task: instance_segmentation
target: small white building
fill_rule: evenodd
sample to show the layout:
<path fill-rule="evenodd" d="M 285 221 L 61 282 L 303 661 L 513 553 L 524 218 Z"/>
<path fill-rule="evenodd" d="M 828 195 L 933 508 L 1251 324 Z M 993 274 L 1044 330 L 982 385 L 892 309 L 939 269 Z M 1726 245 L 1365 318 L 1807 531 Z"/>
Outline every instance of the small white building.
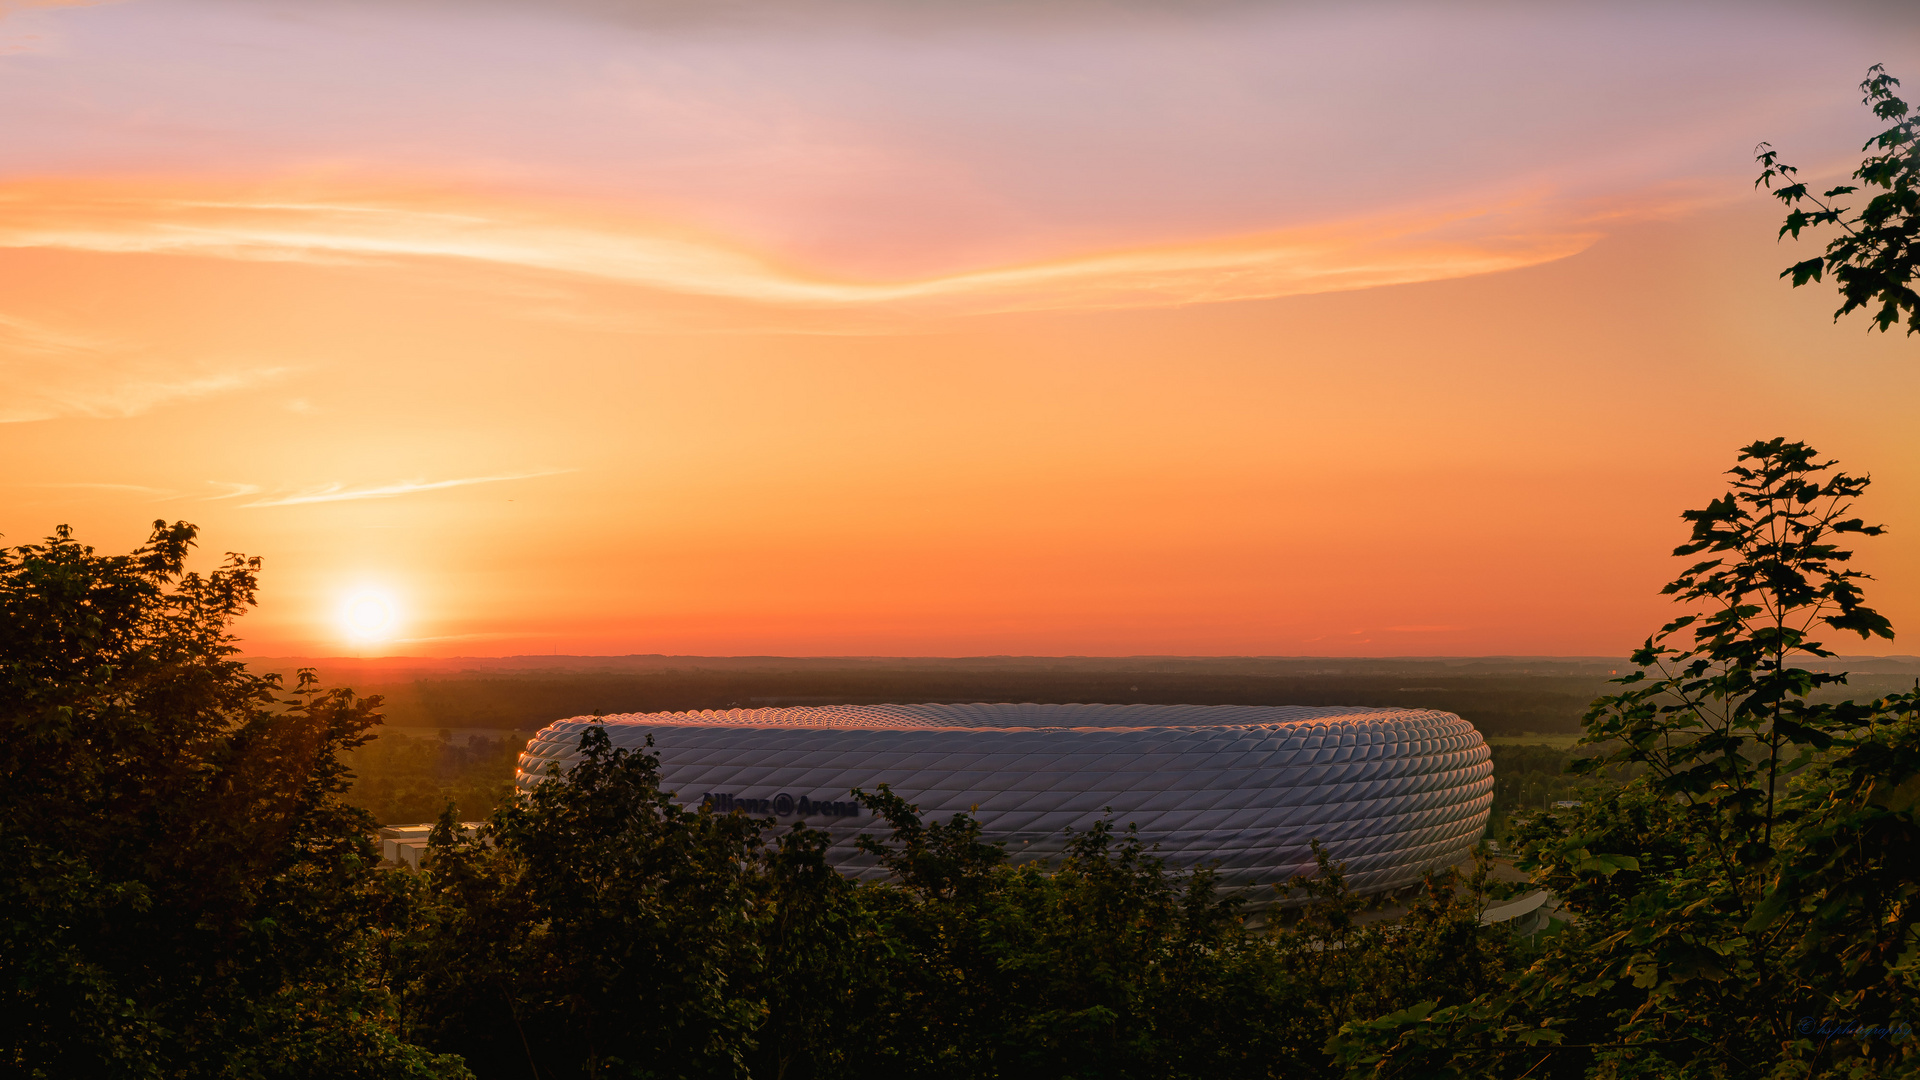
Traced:
<path fill-rule="evenodd" d="M 374 838 L 379 842 L 383 861 L 398 866 L 405 866 L 418 870 L 432 830 L 436 827 L 435 823 L 387 826 L 379 829 Z M 481 826 L 482 822 L 461 822 L 460 827 L 463 831 L 471 832 Z"/>

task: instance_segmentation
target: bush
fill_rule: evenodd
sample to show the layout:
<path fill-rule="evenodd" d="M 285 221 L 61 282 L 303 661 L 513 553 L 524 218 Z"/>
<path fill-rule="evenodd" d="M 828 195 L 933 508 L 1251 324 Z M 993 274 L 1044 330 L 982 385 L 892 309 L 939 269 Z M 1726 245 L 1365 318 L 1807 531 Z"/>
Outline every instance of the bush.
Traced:
<path fill-rule="evenodd" d="M 1814 700 L 1815 692 L 1846 677 L 1797 666 L 1797 658 L 1833 655 L 1814 635 L 1821 629 L 1892 638 L 1889 623 L 1864 602 L 1861 574 L 1835 539 L 1881 531 L 1848 514 L 1867 481 L 1838 472 L 1803 444 L 1772 440 L 1742 450 L 1729 494 L 1686 516 L 1693 536 L 1674 553 L 1695 561 L 1665 590 L 1689 607 L 1638 650 L 1621 692 L 1598 700 L 1587 718 L 1587 743 L 1601 751 L 1575 764 L 1587 776 L 1622 767 L 1641 770 L 1634 780 L 1564 814 L 1538 815 L 1518 834 L 1535 881 L 1552 889 L 1576 917 L 1511 984 L 1456 1006 L 1437 1001 L 1343 1028 L 1333 1047 L 1357 1076 L 1854 1077 L 1910 1075 L 1920 1063 L 1912 1042 L 1862 1033 L 1901 1020 L 1920 987 L 1920 867 L 1913 855 L 1915 795 L 1920 795 L 1920 692 L 1863 703 Z"/>
<path fill-rule="evenodd" d="M 0 848 L 0 1051 L 10 1072 L 30 1076 L 463 1076 L 458 1060 L 430 1055 L 396 1037 L 397 1012 L 372 961 L 379 887 L 365 815 L 340 801 L 349 780 L 338 755 L 363 741 L 378 703 L 319 688 L 309 671 L 289 699 L 273 679 L 251 675 L 236 661 L 227 623 L 253 603 L 258 561 L 235 555 L 206 577 L 183 570 L 196 530 L 156 521 L 151 541 L 127 556 L 100 556 L 62 529 L 46 543 L 0 551 L 0 658 Z"/>

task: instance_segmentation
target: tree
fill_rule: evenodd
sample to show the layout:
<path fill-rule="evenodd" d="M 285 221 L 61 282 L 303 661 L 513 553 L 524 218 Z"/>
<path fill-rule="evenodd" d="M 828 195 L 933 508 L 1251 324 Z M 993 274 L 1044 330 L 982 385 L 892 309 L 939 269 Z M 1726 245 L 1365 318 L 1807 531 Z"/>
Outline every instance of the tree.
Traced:
<path fill-rule="evenodd" d="M 1375 1076 L 1579 1076 L 1720 1077 L 1908 1075 L 1917 1063 L 1913 1044 L 1862 1034 L 1877 1021 L 1899 1020 L 1920 986 L 1915 805 L 1920 799 L 1920 692 L 1864 703 L 1817 700 L 1815 692 L 1845 684 L 1845 675 L 1804 665 L 1834 655 L 1817 637 L 1823 630 L 1891 639 L 1891 625 L 1864 602 L 1861 574 L 1837 539 L 1881 533 L 1851 514 L 1868 481 L 1840 472 L 1806 445 L 1775 439 L 1743 448 L 1727 495 L 1685 515 L 1692 536 L 1673 553 L 1693 561 L 1664 591 L 1690 607 L 1637 649 L 1622 691 L 1597 700 L 1585 719 L 1583 772 L 1634 767 L 1637 778 L 1565 815 L 1542 815 L 1515 831 L 1535 883 L 1553 890 L 1578 921 L 1548 941 L 1540 957 L 1509 986 L 1460 1006 L 1426 1006 L 1345 1027 L 1333 1046 L 1359 1074 Z"/>
<path fill-rule="evenodd" d="M 1347 894 L 1339 865 L 1320 850 L 1319 874 L 1292 880 L 1296 909 L 1265 931 L 1246 927 L 1243 895 L 1221 896 L 1211 870 L 1172 871 L 1132 833 L 1105 819 L 1069 836 L 1058 864 L 1034 861 L 1011 865 L 969 814 L 925 824 L 914 807 L 884 787 L 860 799 L 892 829 L 889 839 L 862 838 L 863 847 L 893 874 L 898 886 L 869 891 L 884 942 L 877 1020 L 863 1031 L 848 1074 L 904 1077 L 1227 1078 L 1317 1078 L 1339 1075 L 1323 1046 L 1343 1022 L 1403 1007 L 1428 996 L 1463 1001 L 1503 983 L 1510 971 L 1510 936 L 1479 925 L 1485 881 L 1461 882 L 1451 870 L 1434 875 L 1398 923 L 1356 921 L 1363 903 Z"/>
<path fill-rule="evenodd" d="M 434 833 L 414 935 L 404 961 L 409 1013 L 422 1041 L 462 1055 L 482 1077 L 731 1077 L 744 1075 L 767 1011 L 762 983 L 764 919 L 761 823 L 744 815 L 682 810 L 660 787 L 657 756 L 613 746 L 602 727 L 585 731 L 578 765 L 544 780 L 526 799 L 501 806 L 478 832 L 464 833 L 449 812 Z"/>
<path fill-rule="evenodd" d="M 1870 481 L 1838 472 L 1805 444 L 1776 439 L 1745 447 L 1731 472 L 1733 489 L 1704 509 L 1685 512 L 1693 536 L 1672 553 L 1677 557 L 1707 555 L 1662 590 L 1697 609 L 1668 623 L 1630 658 L 1638 669 L 1621 680 L 1631 689 L 1597 701 L 1586 719 L 1586 743 L 1618 748 L 1578 763 L 1575 770 L 1589 774 L 1607 766 L 1638 765 L 1648 768 L 1651 791 L 1684 801 L 1725 867 L 1766 864 L 1771 858 L 1782 777 L 1861 722 L 1854 707 L 1811 701 L 1814 691 L 1846 682 L 1845 674 L 1797 666 L 1799 658 L 1831 658 L 1834 654 L 1813 636 L 1821 628 L 1892 640 L 1889 620 L 1865 604 L 1861 586 L 1868 576 L 1850 566 L 1852 553 L 1835 543 L 1849 534 L 1878 537 L 1884 530 L 1851 515 L 1853 503 Z"/>
<path fill-rule="evenodd" d="M 1873 308 L 1872 322 L 1882 333 L 1905 318 L 1908 334 L 1920 332 L 1920 296 L 1912 287 L 1920 255 L 1920 119 L 1895 92 L 1900 82 L 1876 64 L 1859 87 L 1877 119 L 1892 124 L 1861 147 L 1868 155 L 1850 177 L 1860 184 L 1835 186 L 1816 197 L 1768 143 L 1758 144 L 1756 159 L 1763 170 L 1755 185 L 1767 187 L 1789 210 L 1778 235 L 1798 237 L 1807 227 L 1838 226 L 1841 234 L 1830 241 L 1823 256 L 1798 262 L 1781 273 L 1799 287 L 1831 273 L 1843 299 L 1835 320 L 1859 308 Z M 1862 185 L 1879 190 L 1858 213 L 1833 201 L 1859 192 Z"/>
<path fill-rule="evenodd" d="M 0 550 L 0 773 L 0 1018 L 0 1050 L 9 1071 L 28 1076 L 224 1076 L 449 1077 L 465 1075 L 456 1060 L 430 1055 L 396 1036 L 396 1016 L 372 953 L 378 882 L 367 817 L 339 800 L 348 778 L 338 754 L 366 739 L 379 702 L 321 689 L 309 670 L 286 700 L 275 678 L 252 675 L 237 660 L 228 624 L 254 602 L 259 560 L 232 554 L 210 575 L 184 572 L 197 532 L 190 524 L 156 522 L 150 541 L 126 556 L 100 556 L 62 528 L 44 544 Z"/>

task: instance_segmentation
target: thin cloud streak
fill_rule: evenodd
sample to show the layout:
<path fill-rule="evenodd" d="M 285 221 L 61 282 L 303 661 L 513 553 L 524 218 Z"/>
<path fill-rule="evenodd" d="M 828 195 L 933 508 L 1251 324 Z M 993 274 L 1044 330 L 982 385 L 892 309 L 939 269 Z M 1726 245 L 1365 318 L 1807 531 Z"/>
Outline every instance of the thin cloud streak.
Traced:
<path fill-rule="evenodd" d="M 171 489 L 132 484 L 95 482 L 57 482 L 34 485 L 38 487 L 71 490 L 90 490 L 108 493 L 147 496 L 150 501 L 169 501 L 183 497 L 182 493 Z"/>
<path fill-rule="evenodd" d="M 94 419 L 124 419 L 144 414 L 163 405 L 257 388 L 283 377 L 290 369 L 273 368 L 182 377 L 178 376 L 117 373 L 111 369 L 47 374 L 14 370 L 0 356 L 0 379 L 9 384 L 6 400 L 0 400 L 0 424 L 33 422 L 67 418 Z"/>
<path fill-rule="evenodd" d="M 238 504 L 240 508 L 262 508 L 396 497 L 430 491 L 482 484 L 535 478 L 574 472 L 573 468 L 546 470 L 432 481 L 410 480 L 369 487 L 351 487 L 337 483 L 307 488 L 296 492 Z"/>
<path fill-rule="evenodd" d="M 1543 194 L 1525 200 L 1064 257 L 904 281 L 847 281 L 814 275 L 680 229 L 630 220 L 583 220 L 521 204 L 396 197 L 287 198 L 270 195 L 154 197 L 147 191 L 78 184 L 0 187 L 0 246 L 329 264 L 439 258 L 771 305 L 977 311 L 1158 306 L 1278 297 L 1455 278 L 1535 265 L 1580 253 L 1601 235 Z"/>
<path fill-rule="evenodd" d="M 101 419 L 134 417 L 167 403 L 254 388 L 279 379 L 294 369 L 281 366 L 250 368 L 165 360 L 116 338 L 85 334 L 0 312 L 0 423 L 19 423 L 70 417 Z"/>
<path fill-rule="evenodd" d="M 33 321 L 0 313 L 0 351 L 51 357 L 92 354 L 108 351 L 112 343 L 104 339 L 63 330 Z"/>

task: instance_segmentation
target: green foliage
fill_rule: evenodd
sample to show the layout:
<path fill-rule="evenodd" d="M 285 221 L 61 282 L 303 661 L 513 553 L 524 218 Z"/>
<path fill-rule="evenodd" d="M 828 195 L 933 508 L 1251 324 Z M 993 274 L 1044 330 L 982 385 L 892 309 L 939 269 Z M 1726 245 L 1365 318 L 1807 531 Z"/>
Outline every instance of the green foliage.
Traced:
<path fill-rule="evenodd" d="M 871 1005 L 876 926 L 855 885 L 826 865 L 826 834 L 798 827 L 767 845 L 764 822 L 744 815 L 682 810 L 660 789 L 657 757 L 611 746 L 603 728 L 584 732 L 581 764 L 540 784 L 529 799 L 501 806 L 480 831 L 462 835 L 450 814 L 433 836 L 427 871 L 403 899 L 406 925 L 396 943 L 396 969 L 416 1037 L 463 1056 L 480 1076 L 653 1077 L 838 1075 L 858 1043 L 850 1037 Z"/>
<path fill-rule="evenodd" d="M 1808 700 L 1815 689 L 1845 681 L 1845 675 L 1796 667 L 1795 657 L 1835 655 L 1812 637 L 1822 628 L 1892 639 L 1889 621 L 1863 603 L 1860 584 L 1868 575 L 1850 568 L 1851 553 L 1835 543 L 1848 533 L 1874 537 L 1883 531 L 1849 514 L 1868 480 L 1838 472 L 1806 445 L 1777 439 L 1744 447 L 1733 470 L 1732 491 L 1703 509 L 1682 515 L 1692 526 L 1691 540 L 1673 550 L 1676 557 L 1711 556 L 1692 565 L 1662 591 L 1697 609 L 1669 622 L 1631 657 L 1638 670 L 1621 680 L 1630 689 L 1598 700 L 1587 718 L 1588 742 L 1618 740 L 1614 751 L 1576 763 L 1584 771 L 1629 764 L 1645 767 L 1651 791 L 1685 801 L 1694 822 L 1729 873 L 1770 861 L 1781 779 L 1865 719 L 1856 705 Z"/>
<path fill-rule="evenodd" d="M 1453 869 L 1430 876 L 1397 919 L 1367 918 L 1366 906 L 1346 892 L 1342 871 L 1316 843 L 1317 874 L 1293 879 L 1285 891 L 1303 906 L 1281 912 L 1272 936 L 1284 981 L 1298 1000 L 1290 1058 L 1300 1064 L 1277 1075 L 1315 1076 L 1340 1075 L 1338 1035 L 1345 1027 L 1404 1010 L 1461 1004 L 1509 984 L 1523 949 L 1504 927 L 1482 927 L 1479 917 L 1497 888 L 1488 879 L 1489 865 L 1483 855 L 1476 858 L 1476 872 L 1464 879 Z"/>
<path fill-rule="evenodd" d="M 1858 710 L 1865 727 L 1836 738 L 1838 752 L 1818 765 L 1796 793 L 1795 808 L 1801 819 L 1796 845 L 1779 860 L 1765 894 L 1743 929 L 1751 933 L 1772 935 L 1785 943 L 1795 977 L 1824 989 L 1857 1012 L 1901 1008 L 1913 1000 L 1920 949 L 1920 824 L 1914 819 L 1920 790 L 1920 691 L 1876 701 Z"/>
<path fill-rule="evenodd" d="M 501 807 L 481 831 L 462 836 L 450 816 L 436 835 L 426 869 L 396 894 L 392 965 L 415 1039 L 462 1056 L 480 1076 L 543 1076 L 1252 1077 L 1337 1076 L 1323 1045 L 1342 1024 L 1430 997 L 1460 1001 L 1496 986 L 1512 971 L 1513 943 L 1503 931 L 1479 926 L 1486 882 L 1439 875 L 1399 922 L 1360 923 L 1362 905 L 1347 895 L 1337 866 L 1321 852 L 1320 875 L 1292 882 L 1301 910 L 1266 932 L 1246 928 L 1242 897 L 1221 897 L 1211 871 L 1175 872 L 1109 820 L 1071 837 L 1059 864 L 1013 863 L 967 813 L 932 823 L 887 788 L 857 795 L 889 828 L 860 844 L 892 880 L 857 885 L 825 864 L 826 833 L 795 827 L 769 840 L 768 823 L 737 814 L 683 811 L 662 791 L 653 756 L 613 749 L 600 728 L 585 732 L 580 766 L 542 782 L 530 800 Z"/>
<path fill-rule="evenodd" d="M 863 890 L 828 865 L 824 854 L 829 838 L 825 832 L 796 827 L 781 835 L 777 846 L 762 857 L 765 871 L 759 896 L 763 967 L 756 988 L 765 1002 L 766 1015 L 749 1058 L 751 1076 L 789 1079 L 848 1075 L 864 1051 L 876 1012 L 884 1016 L 879 974 L 889 948 Z"/>
<path fill-rule="evenodd" d="M 1218 1024 L 1242 1018 L 1249 1006 L 1273 1000 L 1276 987 L 1242 969 L 1257 961 L 1243 936 L 1237 902 L 1217 897 L 1211 873 L 1172 874 L 1129 833 L 1117 841 L 1110 821 L 1070 838 L 1065 859 L 1051 872 L 1039 862 L 1010 866 L 1000 845 L 982 842 L 978 822 L 963 813 L 943 823 L 923 824 L 912 806 L 885 789 L 858 797 L 891 827 L 890 843 L 862 837 L 862 846 L 893 873 L 899 888 L 867 891 L 885 941 L 879 990 L 880 1022 L 869 1026 L 868 1054 L 856 1060 L 857 1072 L 912 1077 L 1246 1075 L 1242 1055 L 1258 1049 L 1258 1032 L 1243 1030 L 1237 1045 L 1219 1038 Z M 1212 1007 L 1204 1000 L 1225 982 L 1239 982 L 1248 998 Z"/>
<path fill-rule="evenodd" d="M 1634 767 L 1612 768 L 1584 773 L 1569 771 L 1577 756 L 1574 750 L 1545 745 L 1493 745 L 1489 747 L 1493 769 L 1493 798 L 1487 836 L 1508 843 L 1517 827 L 1534 813 L 1548 809 L 1561 802 L 1577 802 L 1603 796 L 1605 791 L 1635 774 Z"/>
<path fill-rule="evenodd" d="M 416 823 L 435 820 L 450 802 L 460 820 L 479 820 L 512 797 L 514 772 L 519 753 L 526 746 L 527 736 L 503 732 L 498 739 L 473 734 L 458 742 L 442 731 L 442 738 L 417 737 L 389 729 L 343 756 L 356 778 L 344 799 L 351 805 L 364 809 L 383 825 Z"/>
<path fill-rule="evenodd" d="M 1861 308 L 1874 308 L 1871 321 L 1882 333 L 1904 318 L 1909 335 L 1920 331 L 1920 296 L 1913 289 L 1916 261 L 1920 255 L 1920 119 L 1895 92 L 1900 83 L 1875 64 L 1859 87 L 1877 119 L 1892 124 L 1861 147 L 1867 156 L 1851 176 L 1859 184 L 1835 186 L 1816 197 L 1768 143 L 1760 143 L 1756 159 L 1764 168 L 1755 186 L 1766 186 L 1789 210 L 1778 235 L 1798 238 L 1803 229 L 1837 225 L 1841 234 L 1829 242 L 1824 256 L 1800 261 L 1781 273 L 1799 287 L 1831 273 L 1844 301 L 1834 319 Z M 1833 201 L 1860 191 L 1862 185 L 1879 191 L 1858 213 Z"/>
<path fill-rule="evenodd" d="M 1211 871 L 1175 872 L 1109 820 L 1070 837 L 1061 863 L 1009 865 L 967 814 L 926 826 L 913 808 L 886 790 L 861 797 L 892 829 L 891 842 L 864 841 L 900 887 L 868 890 L 888 946 L 879 988 L 882 1022 L 862 1033 L 874 1052 L 855 1072 L 916 1077 L 1316 1077 L 1338 1075 L 1322 1046 L 1343 1022 L 1432 995 L 1464 998 L 1498 985 L 1511 966 L 1511 940 L 1478 924 L 1486 898 L 1485 875 L 1464 883 L 1449 871 L 1435 876 L 1398 921 L 1359 922 L 1363 905 L 1347 893 L 1339 867 L 1319 848 L 1319 873 L 1288 883 L 1295 907 L 1264 931 L 1246 929 L 1242 895 L 1220 896 Z"/>
<path fill-rule="evenodd" d="M 291 699 L 280 700 L 277 681 L 251 675 L 236 661 L 227 623 L 253 603 L 259 561 L 232 555 L 210 575 L 183 571 L 196 530 L 157 521 L 150 541 L 127 556 L 100 556 L 62 529 L 45 543 L 0 551 L 0 769 L 9 779 L 0 792 L 0 1050 L 9 1073 L 32 1076 L 464 1076 L 456 1060 L 429 1055 L 394 1036 L 396 1014 L 368 954 L 377 907 L 366 818 L 339 800 L 348 779 L 338 753 L 363 741 L 378 702 L 320 689 L 307 671 Z"/>
<path fill-rule="evenodd" d="M 460 1053 L 482 1075 L 665 1077 L 741 1075 L 766 1007 L 754 987 L 762 967 L 756 900 L 760 826 L 744 816 L 682 811 L 658 786 L 657 758 L 612 746 L 603 729 L 594 726 L 582 738 L 583 761 L 565 777 L 543 782 L 527 801 L 506 804 L 475 834 L 465 835 L 449 813 L 429 844 L 433 871 L 415 916 L 428 931 L 409 944 L 402 968 L 417 1030 L 434 1045 Z"/>
<path fill-rule="evenodd" d="M 1441 1002 L 1346 1026 L 1330 1046 L 1357 1074 L 1369 1076 L 1724 1077 L 1909 1075 L 1919 1063 L 1910 1040 L 1808 1036 L 1849 1023 L 1901 1022 L 1917 988 L 1912 793 L 1920 790 L 1915 694 L 1857 703 L 1810 700 L 1816 691 L 1845 677 L 1804 669 L 1795 658 L 1832 655 L 1814 636 L 1821 628 L 1891 638 L 1891 627 L 1862 601 L 1862 580 L 1835 536 L 1880 532 L 1848 514 L 1867 481 L 1840 473 L 1803 444 L 1773 440 L 1743 449 L 1729 495 L 1687 515 L 1693 534 L 1674 554 L 1696 560 L 1665 591 L 1692 608 L 1646 642 L 1621 692 L 1598 700 L 1587 718 L 1587 742 L 1603 749 L 1577 769 L 1639 768 L 1639 777 L 1565 814 L 1537 815 L 1516 831 L 1536 883 L 1553 890 L 1576 920 L 1543 942 L 1538 958 L 1505 988 L 1456 1006 Z"/>

